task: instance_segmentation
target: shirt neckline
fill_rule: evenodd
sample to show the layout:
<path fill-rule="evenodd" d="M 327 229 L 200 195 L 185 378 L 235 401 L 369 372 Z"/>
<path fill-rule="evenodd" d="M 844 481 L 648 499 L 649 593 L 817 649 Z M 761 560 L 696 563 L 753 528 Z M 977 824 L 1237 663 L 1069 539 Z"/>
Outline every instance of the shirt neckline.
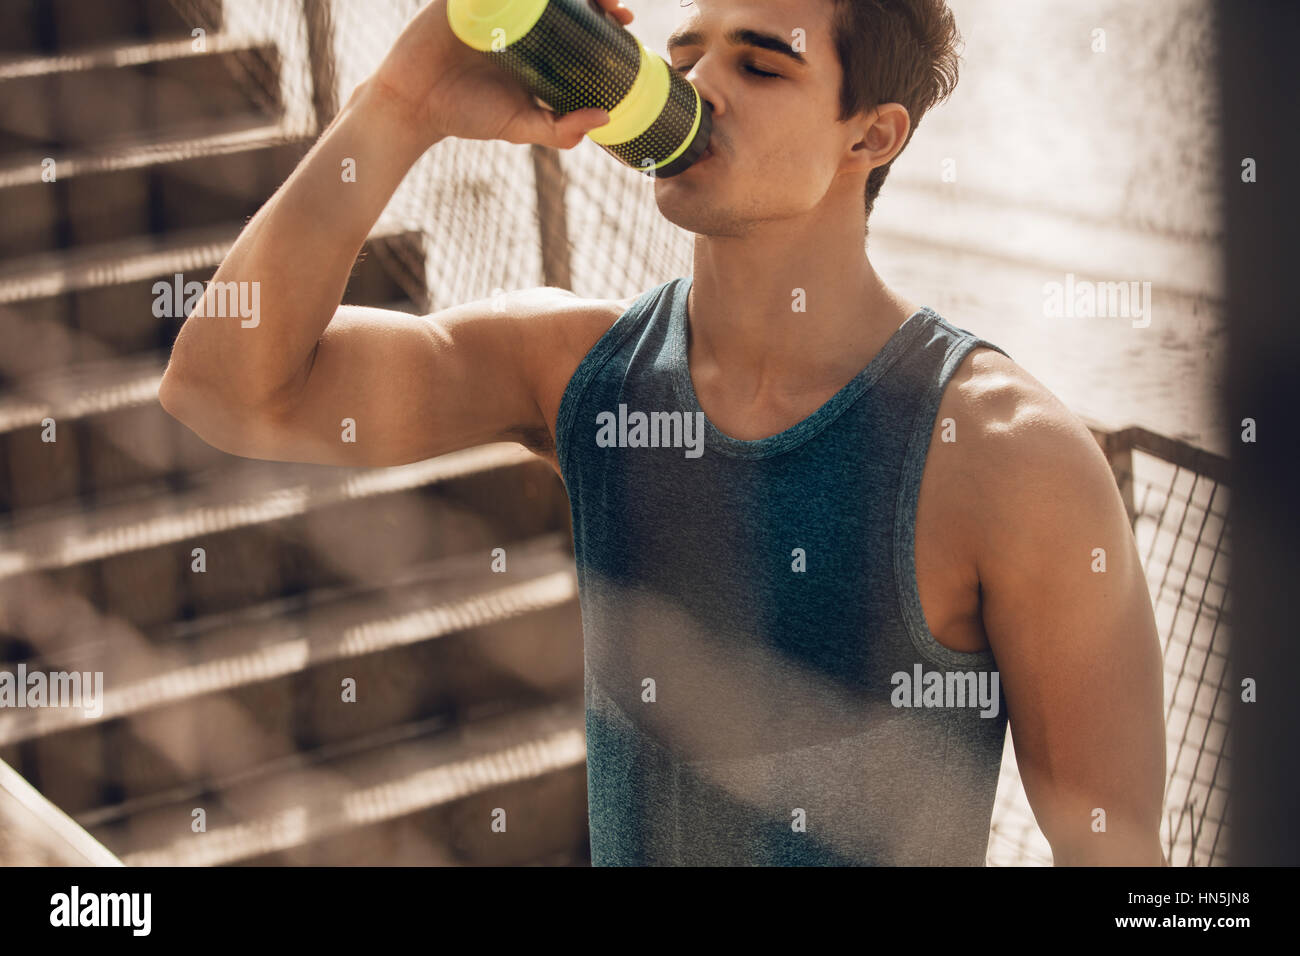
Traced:
<path fill-rule="evenodd" d="M 706 449 L 731 457 L 757 459 L 784 453 L 806 442 L 830 424 L 864 393 L 908 350 L 912 343 L 939 316 L 931 309 L 923 305 L 898 328 L 865 367 L 820 407 L 801 421 L 778 433 L 755 440 L 738 439 L 719 430 L 703 411 L 696 395 L 690 373 L 687 348 L 688 294 L 693 283 L 693 277 L 674 279 L 667 346 L 673 386 L 678 400 L 688 414 L 698 414 L 704 423 Z"/>

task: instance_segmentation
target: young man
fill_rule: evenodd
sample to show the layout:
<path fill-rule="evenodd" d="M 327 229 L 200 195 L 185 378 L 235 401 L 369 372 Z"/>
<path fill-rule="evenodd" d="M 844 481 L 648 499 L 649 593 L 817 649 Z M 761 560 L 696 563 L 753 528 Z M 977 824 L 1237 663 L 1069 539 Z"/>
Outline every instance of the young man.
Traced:
<path fill-rule="evenodd" d="M 338 304 L 357 251 L 404 174 L 421 154 L 446 136 L 571 147 L 606 117 L 597 110 L 557 117 L 449 33 L 444 0 L 434 0 L 413 19 L 376 73 L 358 89 L 297 170 L 245 229 L 213 281 L 262 280 L 262 322 L 251 330 L 194 312 L 181 330 L 159 394 L 165 408 L 214 446 L 247 457 L 368 466 L 397 465 L 496 440 L 521 440 L 563 476 L 572 504 L 584 626 L 591 842 L 594 863 L 983 864 L 1007 720 L 1028 796 L 1057 863 L 1158 864 L 1164 764 L 1160 649 L 1146 584 L 1117 486 L 1087 427 L 999 349 L 889 291 L 864 254 L 865 221 L 886 173 L 921 118 L 956 83 L 955 26 L 942 0 L 698 0 L 669 45 L 671 58 L 713 108 L 712 156 L 653 187 L 661 213 L 696 236 L 693 274 L 616 303 L 539 288 L 418 318 Z M 366 422 L 361 443 L 338 441 L 341 418 Z M 341 158 L 357 160 L 357 183 L 339 183 Z M 632 17 L 612 0 L 600 2 L 626 24 Z"/>

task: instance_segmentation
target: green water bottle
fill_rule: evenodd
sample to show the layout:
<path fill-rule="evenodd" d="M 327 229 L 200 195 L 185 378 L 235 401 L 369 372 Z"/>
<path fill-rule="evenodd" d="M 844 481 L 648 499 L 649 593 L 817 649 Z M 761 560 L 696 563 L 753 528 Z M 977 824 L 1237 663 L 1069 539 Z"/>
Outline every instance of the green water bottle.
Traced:
<path fill-rule="evenodd" d="M 696 87 L 591 0 L 448 0 L 447 9 L 450 29 L 463 42 L 494 60 L 558 115 L 589 108 L 601 108 L 610 115 L 609 123 L 590 131 L 587 135 L 620 161 L 651 176 L 665 178 L 678 175 L 699 159 L 707 148 L 711 132 L 712 106 L 701 98 Z"/>

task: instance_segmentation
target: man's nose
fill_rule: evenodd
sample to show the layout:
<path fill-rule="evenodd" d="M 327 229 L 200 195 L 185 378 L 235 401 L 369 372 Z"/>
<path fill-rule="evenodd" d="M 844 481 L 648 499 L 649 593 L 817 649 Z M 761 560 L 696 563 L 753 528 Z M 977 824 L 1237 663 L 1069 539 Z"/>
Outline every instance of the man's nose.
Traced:
<path fill-rule="evenodd" d="M 725 112 L 725 100 L 715 85 L 712 75 L 713 65 L 705 66 L 706 57 L 702 57 L 684 76 L 695 86 L 702 100 L 706 101 L 712 108 L 712 113 L 715 118 Z"/>

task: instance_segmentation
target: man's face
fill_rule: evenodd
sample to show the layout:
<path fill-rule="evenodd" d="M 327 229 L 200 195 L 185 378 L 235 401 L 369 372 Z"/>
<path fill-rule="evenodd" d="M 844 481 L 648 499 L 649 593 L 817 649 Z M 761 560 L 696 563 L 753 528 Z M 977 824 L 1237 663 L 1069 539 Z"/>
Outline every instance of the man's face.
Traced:
<path fill-rule="evenodd" d="M 827 0 L 695 0 L 691 15 L 679 25 L 668 45 L 669 64 L 696 84 L 702 97 L 713 104 L 712 157 L 675 177 L 655 180 L 656 199 L 662 215 L 682 228 L 704 235 L 744 236 L 756 225 L 810 212 L 827 198 L 847 144 L 847 126 L 838 122 L 841 70 L 831 34 L 832 3 Z M 785 53 L 763 46 L 784 45 Z"/>

